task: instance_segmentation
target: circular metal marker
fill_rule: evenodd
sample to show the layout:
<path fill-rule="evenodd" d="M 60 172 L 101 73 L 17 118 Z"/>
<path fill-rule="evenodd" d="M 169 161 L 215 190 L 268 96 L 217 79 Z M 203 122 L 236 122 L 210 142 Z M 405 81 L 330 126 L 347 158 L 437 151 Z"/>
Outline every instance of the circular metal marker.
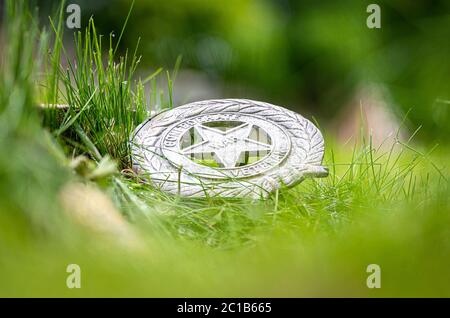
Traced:
<path fill-rule="evenodd" d="M 302 181 L 306 177 L 323 177 L 328 175 L 327 169 L 321 166 L 324 150 L 324 143 L 320 131 L 309 121 L 296 113 L 281 107 L 257 101 L 238 99 L 224 99 L 195 102 L 160 113 L 141 124 L 135 131 L 131 140 L 133 169 L 143 175 L 155 186 L 168 193 L 199 197 L 209 196 L 262 198 L 282 186 L 292 186 Z"/>

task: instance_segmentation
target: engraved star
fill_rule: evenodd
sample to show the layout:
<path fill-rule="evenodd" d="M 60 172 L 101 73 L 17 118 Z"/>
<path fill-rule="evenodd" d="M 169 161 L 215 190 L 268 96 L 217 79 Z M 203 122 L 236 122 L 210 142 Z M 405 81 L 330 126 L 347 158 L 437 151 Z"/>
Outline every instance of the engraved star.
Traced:
<path fill-rule="evenodd" d="M 221 162 L 225 168 L 231 168 L 235 167 L 242 152 L 249 151 L 258 151 L 271 150 L 272 146 L 268 144 L 249 139 L 252 128 L 252 124 L 245 123 L 226 131 L 224 131 L 202 125 L 193 126 L 201 137 L 202 141 L 186 148 L 180 151 L 185 155 L 191 154 L 214 153 L 217 160 Z"/>

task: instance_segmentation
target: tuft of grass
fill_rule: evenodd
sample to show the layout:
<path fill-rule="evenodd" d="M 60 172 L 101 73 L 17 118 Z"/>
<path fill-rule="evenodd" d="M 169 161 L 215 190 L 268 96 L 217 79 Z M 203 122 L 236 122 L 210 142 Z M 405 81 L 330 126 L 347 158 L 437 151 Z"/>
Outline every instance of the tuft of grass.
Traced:
<path fill-rule="evenodd" d="M 250 297 L 275 296 L 449 296 L 450 264 L 450 192 L 448 178 L 448 148 L 424 147 L 412 141 L 388 140 L 383 147 L 375 148 L 370 138 L 350 147 L 336 144 L 327 136 L 325 163 L 331 170 L 327 179 L 309 180 L 292 189 L 281 189 L 266 201 L 216 198 L 192 199 L 168 195 L 140 182 L 140 178 L 128 169 L 128 140 L 130 132 L 145 116 L 151 105 L 170 106 L 171 102 L 159 102 L 155 80 L 158 70 L 142 80 L 134 78 L 139 61 L 136 53 L 119 57 L 111 36 L 104 56 L 102 36 L 98 35 L 92 19 L 84 33 L 75 33 L 74 57 L 69 56 L 64 46 L 60 19 L 50 23 L 51 32 L 37 32 L 35 21 L 25 2 L 8 0 L 2 35 L 8 45 L 3 45 L 0 75 L 0 147 L 7 150 L 0 153 L 0 296 L 159 296 L 183 297 L 192 296 L 246 296 Z M 66 288 L 66 266 L 74 263 L 81 266 L 82 289 Z M 367 266 L 374 263 L 381 265 L 382 288 L 374 290 L 366 287 Z M 89 229 L 71 218 L 61 198 L 62 192 L 72 212 L 82 209 L 84 217 L 92 216 Z M 127 221 L 127 233 L 139 240 L 139 247 L 122 247 L 123 232 L 118 218 Z M 100 227 L 106 223 L 93 217 L 111 215 L 116 209 L 121 213 L 113 224 L 116 230 Z M 39 119 L 36 104 L 46 103 L 55 116 L 44 115 L 44 123 Z M 78 200 L 71 200 L 67 189 L 78 189 Z M 110 158 L 118 160 L 122 174 L 115 171 Z M 62 114 L 55 104 L 69 104 Z M 177 76 L 172 73 L 169 83 Z"/>
<path fill-rule="evenodd" d="M 42 84 L 47 107 L 45 114 L 45 125 L 51 128 L 57 139 L 67 146 L 68 151 L 75 151 L 75 154 L 86 154 L 94 160 L 98 161 L 106 155 L 116 160 L 121 169 L 131 168 L 129 139 L 134 128 L 150 115 L 150 111 L 171 106 L 172 81 L 169 77 L 169 101 L 165 102 L 164 93 L 156 87 L 156 77 L 163 69 L 159 69 L 144 79 L 134 76 L 142 58 L 138 55 L 139 41 L 131 55 L 127 50 L 123 56 L 117 56 L 118 46 L 131 13 L 131 6 L 117 41 L 114 41 L 114 33 L 110 34 L 105 44 L 105 37 L 99 34 L 91 17 L 85 30 L 73 32 L 73 56 L 68 54 L 63 40 L 64 36 L 62 11 L 64 6 L 63 2 L 57 21 L 50 20 L 54 43 L 48 58 L 46 73 L 46 82 Z M 66 105 L 62 111 L 54 105 Z M 160 91 L 160 100 L 155 96 Z"/>

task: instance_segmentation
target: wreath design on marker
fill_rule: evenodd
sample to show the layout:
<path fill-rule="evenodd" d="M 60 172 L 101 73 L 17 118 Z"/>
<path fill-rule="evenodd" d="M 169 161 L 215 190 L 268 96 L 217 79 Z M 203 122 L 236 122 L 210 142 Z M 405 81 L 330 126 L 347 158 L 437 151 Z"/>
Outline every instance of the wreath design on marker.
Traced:
<path fill-rule="evenodd" d="M 282 186 L 292 186 L 300 182 L 309 176 L 325 176 L 327 172 L 321 165 L 324 152 L 324 142 L 320 131 L 308 120 L 296 113 L 281 107 L 262 102 L 240 99 L 223 99 L 219 100 L 210 100 L 191 103 L 161 113 L 141 124 L 136 130 L 131 142 L 133 166 L 136 171 L 145 175 L 151 184 L 164 191 L 174 194 L 196 197 L 208 196 L 239 197 L 246 196 L 256 198 L 264 197 Z M 238 179 L 220 180 L 214 180 L 198 176 L 174 165 L 163 156 L 161 143 L 163 134 L 172 126 L 183 120 L 200 115 L 215 113 L 234 113 L 258 116 L 281 127 L 291 140 L 291 149 L 285 160 L 275 167 L 265 173 Z"/>

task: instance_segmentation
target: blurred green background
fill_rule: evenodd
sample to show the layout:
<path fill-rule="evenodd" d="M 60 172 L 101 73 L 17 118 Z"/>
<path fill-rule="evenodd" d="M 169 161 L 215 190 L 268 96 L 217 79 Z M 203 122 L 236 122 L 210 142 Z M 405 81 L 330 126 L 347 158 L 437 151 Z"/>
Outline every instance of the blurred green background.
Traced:
<path fill-rule="evenodd" d="M 367 100 L 358 93 L 374 92 L 370 89 L 376 87 L 383 104 L 399 119 L 411 108 L 407 123 L 409 129 L 414 130 L 421 125 L 421 138 L 445 141 L 450 129 L 450 40 L 450 2 L 445 0 L 437 1 L 420 0 L 416 1 L 326 1 L 250 0 L 213 1 L 201 0 L 175 0 L 165 1 L 137 0 L 121 44 L 122 50 L 134 48 L 140 36 L 141 40 L 139 51 L 142 55 L 143 72 L 159 67 L 172 68 L 179 54 L 183 59 L 180 75 L 175 85 L 175 103 L 180 104 L 199 99 L 227 97 L 250 98 L 272 102 L 317 118 L 324 124 L 334 124 L 353 112 L 351 104 L 370 103 L 373 93 Z M 102 34 L 108 35 L 112 32 L 118 36 L 131 3 L 129 0 L 78 1 L 82 15 L 82 26 L 86 25 L 88 18 L 93 15 Z M 366 25 L 367 7 L 372 2 L 381 7 L 381 29 L 369 29 Z M 54 1 L 38 1 L 43 17 L 58 3 Z"/>
<path fill-rule="evenodd" d="M 450 190 L 448 176 L 450 145 L 435 148 L 435 140 L 446 142 L 449 122 L 449 4 L 443 1 L 381 1 L 381 29 L 366 28 L 367 2 L 259 1 L 137 1 L 121 42 L 120 51 L 134 50 L 138 35 L 142 37 L 139 51 L 143 54 L 140 72 L 145 77 L 161 66 L 172 70 L 179 54 L 184 57 L 174 87 L 175 105 L 201 98 L 237 97 L 259 99 L 283 105 L 318 119 L 326 138 L 325 166 L 330 168 L 329 178 L 309 180 L 292 189 L 283 189 L 266 201 L 230 200 L 215 198 L 193 200 L 165 194 L 143 183 L 124 165 L 105 169 L 105 163 L 121 162 L 114 148 L 126 144 L 129 136 L 123 131 L 129 112 L 107 114 L 109 110 L 135 110 L 131 96 L 137 91 L 124 84 L 123 73 L 108 70 L 105 81 L 93 89 L 104 69 L 87 63 L 80 68 L 81 57 L 74 59 L 82 75 L 67 80 L 81 85 L 67 89 L 78 106 L 89 105 L 92 112 L 68 121 L 92 132 L 94 147 L 104 146 L 97 159 L 83 135 L 58 134 L 58 129 L 44 127 L 36 104 L 41 102 L 40 88 L 53 92 L 63 80 L 52 82 L 52 75 L 67 71 L 67 61 L 51 46 L 53 37 L 37 28 L 23 1 L 10 1 L 0 35 L 0 297 L 23 296 L 180 296 L 250 296 L 448 297 L 450 293 Z M 412 107 L 406 123 L 411 132 L 422 124 L 423 128 L 411 143 L 390 140 L 390 151 L 375 149 L 370 139 L 347 150 L 338 132 L 349 126 L 351 135 L 359 126 L 351 121 L 358 116 L 360 103 L 366 109 L 365 116 L 375 130 L 399 126 L 402 116 Z M 112 31 L 118 39 L 131 1 L 70 1 L 81 5 L 83 31 L 91 14 L 105 39 Z M 382 267 L 382 289 L 367 289 L 367 265 L 375 263 Z M 82 272 L 82 289 L 67 289 L 67 264 L 80 264 Z M 49 31 L 48 15 L 60 2 L 38 1 L 42 21 Z M 65 28 L 67 54 L 73 54 L 72 32 Z M 43 77 L 41 64 L 49 59 L 52 63 Z M 85 50 L 95 55 L 94 47 Z"/>

